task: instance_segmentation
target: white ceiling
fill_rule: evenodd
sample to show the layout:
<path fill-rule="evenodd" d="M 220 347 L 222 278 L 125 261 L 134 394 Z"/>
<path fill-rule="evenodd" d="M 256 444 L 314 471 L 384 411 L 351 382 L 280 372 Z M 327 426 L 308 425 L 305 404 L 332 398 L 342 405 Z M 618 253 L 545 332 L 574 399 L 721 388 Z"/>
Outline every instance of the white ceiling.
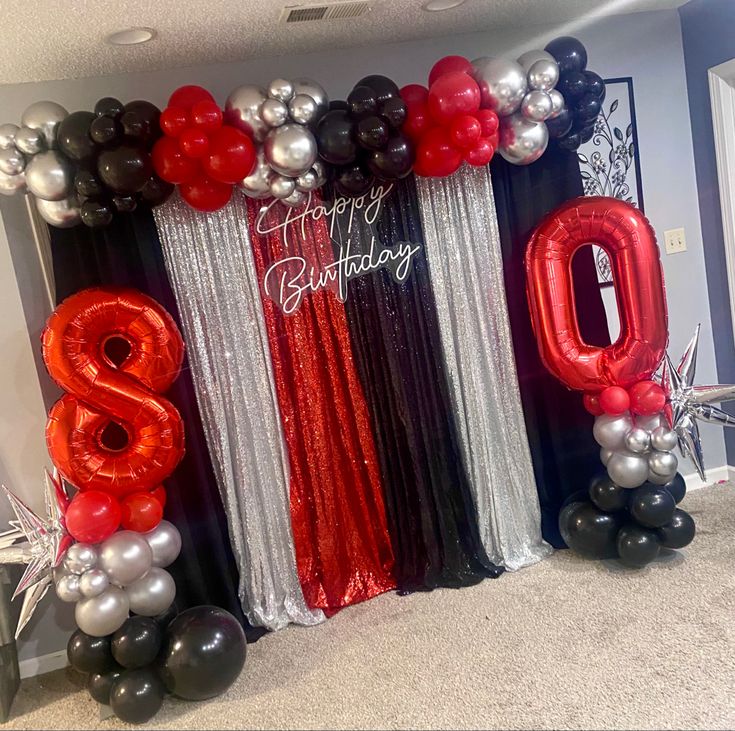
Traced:
<path fill-rule="evenodd" d="M 421 8 L 423 0 L 371 0 L 371 11 L 357 19 L 284 24 L 278 21 L 285 5 L 302 4 L 297 0 L 31 0 L 10 6 L 2 15 L 4 45 L 0 67 L 0 83 L 9 83 L 83 77 L 243 60 L 257 56 L 269 56 L 432 37 L 522 26 L 557 26 L 589 16 L 617 14 L 677 7 L 685 0 L 468 0 L 464 5 L 447 11 L 430 13 Z M 110 33 L 133 26 L 154 27 L 158 38 L 141 46 L 113 47 L 103 41 Z M 313 0 L 304 0 L 304 4 L 319 4 Z"/>

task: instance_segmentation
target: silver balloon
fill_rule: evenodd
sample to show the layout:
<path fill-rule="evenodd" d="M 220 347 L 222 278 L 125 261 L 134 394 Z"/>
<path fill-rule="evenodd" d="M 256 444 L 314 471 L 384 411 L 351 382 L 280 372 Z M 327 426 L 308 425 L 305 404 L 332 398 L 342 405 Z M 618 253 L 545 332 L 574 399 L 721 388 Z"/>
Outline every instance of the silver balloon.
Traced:
<path fill-rule="evenodd" d="M 17 175 L 10 175 L 0 172 L 0 194 L 6 195 L 10 196 L 26 188 L 26 179 L 25 172 Z"/>
<path fill-rule="evenodd" d="M 638 455 L 616 452 L 610 458 L 607 464 L 607 468 L 608 474 L 612 481 L 618 485 L 625 488 L 634 488 L 640 486 L 646 481 L 649 471 L 648 464 L 648 460 L 644 457 Z"/>
<path fill-rule="evenodd" d="M 662 478 L 666 477 L 667 481 L 675 475 L 678 467 L 678 461 L 676 456 L 671 452 L 655 450 L 648 457 L 648 465 L 652 474 Z"/>
<path fill-rule="evenodd" d="M 239 129 L 249 134 L 258 142 L 263 140 L 269 129 L 268 125 L 263 121 L 259 114 L 260 107 L 267 98 L 267 94 L 261 87 L 251 84 L 245 84 L 233 90 L 228 97 L 225 103 L 224 116 L 226 123 Z"/>
<path fill-rule="evenodd" d="M 290 207 L 295 208 L 302 206 L 306 202 L 307 198 L 307 194 L 299 190 L 295 190 L 290 195 L 280 200 L 282 203 Z"/>
<path fill-rule="evenodd" d="M 557 89 L 553 89 L 548 92 L 548 94 L 552 102 L 552 111 L 548 118 L 553 119 L 559 115 L 565 107 L 565 103 L 563 95 Z"/>
<path fill-rule="evenodd" d="M 54 148 L 56 145 L 56 137 L 58 126 L 68 115 L 68 111 L 63 107 L 55 102 L 47 101 L 40 101 L 29 106 L 23 113 L 21 119 L 21 125 L 41 132 L 44 138 L 45 143 L 48 148 Z"/>
<path fill-rule="evenodd" d="M 125 591 L 129 600 L 130 611 L 140 615 L 152 617 L 162 613 L 173 603 L 176 593 L 175 582 L 169 573 L 163 568 L 153 567 L 142 578 L 126 587 Z"/>
<path fill-rule="evenodd" d="M 16 175 L 22 172 L 26 166 L 26 160 L 22 153 L 18 151 L 15 147 L 10 147 L 5 149 L 0 149 L 0 170 L 8 175 Z"/>
<path fill-rule="evenodd" d="M 271 177 L 270 184 L 270 192 L 273 197 L 280 199 L 286 198 L 294 192 L 296 184 L 294 179 L 286 176 L 276 174 Z"/>
<path fill-rule="evenodd" d="M 0 125 L 0 149 L 9 149 L 15 146 L 15 139 L 20 127 L 11 123 L 8 123 Z"/>
<path fill-rule="evenodd" d="M 107 574 L 111 582 L 118 586 L 127 586 L 140 578 L 151 568 L 153 556 L 151 548 L 141 534 L 131 531 L 119 531 L 103 542 L 99 550 L 99 565 Z"/>
<path fill-rule="evenodd" d="M 151 548 L 153 557 L 152 564 L 155 567 L 165 567 L 171 564 L 178 556 L 181 549 L 182 542 L 180 534 L 178 530 L 173 524 L 166 520 L 162 520 L 156 528 L 149 532 L 142 534 L 144 538 Z"/>
<path fill-rule="evenodd" d="M 651 433 L 658 427 L 666 423 L 661 414 L 653 414 L 655 415 L 647 416 L 637 415 L 635 421 L 637 426 L 644 429 L 650 433 Z"/>
<path fill-rule="evenodd" d="M 606 466 L 609 460 L 614 453 L 612 450 L 602 447 L 600 450 L 600 457 L 602 464 Z"/>
<path fill-rule="evenodd" d="M 124 590 L 116 586 L 109 586 L 105 591 L 94 597 L 86 598 L 78 602 L 75 608 L 75 619 L 79 629 L 90 635 L 99 637 L 111 634 L 121 627 L 128 617 L 130 609 L 130 603 L 127 595 Z"/>
<path fill-rule="evenodd" d="M 536 61 L 528 70 L 528 86 L 532 89 L 539 90 L 547 92 L 554 88 L 559 79 L 559 66 L 555 60 L 540 59 Z"/>
<path fill-rule="evenodd" d="M 472 75 L 480 87 L 482 107 L 493 109 L 500 116 L 507 116 L 518 110 L 527 90 L 527 83 L 526 72 L 521 65 L 509 59 L 483 57 L 477 59 L 472 62 L 473 71 Z"/>
<path fill-rule="evenodd" d="M 292 177 L 296 177 L 308 171 L 317 159 L 317 146 L 316 141 L 311 131 L 302 125 L 289 123 L 271 130 L 264 141 L 264 151 L 266 160 L 276 172 Z"/>
<path fill-rule="evenodd" d="M 639 427 L 634 427 L 625 435 L 625 447 L 632 452 L 640 454 L 644 453 L 650 450 L 651 442 L 651 436 L 647 431 Z"/>
<path fill-rule="evenodd" d="M 550 116 L 553 110 L 553 103 L 549 94 L 544 91 L 536 90 L 530 90 L 524 97 L 521 106 L 521 114 L 526 118 L 538 122 L 542 122 Z"/>
<path fill-rule="evenodd" d="M 320 185 L 319 177 L 316 171 L 312 168 L 296 178 L 296 189 L 302 192 L 308 192 L 317 189 Z"/>
<path fill-rule="evenodd" d="M 34 155 L 44 150 L 45 146 L 44 138 L 41 132 L 27 127 L 21 127 L 15 135 L 15 146 L 22 152 L 28 155 Z"/>
<path fill-rule="evenodd" d="M 539 159 L 546 149 L 549 137 L 546 125 L 542 122 L 536 122 L 525 118 L 519 112 L 508 117 L 501 117 L 499 151 L 502 157 L 509 163 L 519 165 L 528 165 Z"/>
<path fill-rule="evenodd" d="M 70 228 L 77 225 L 81 222 L 80 210 L 78 206 L 78 201 L 75 196 L 71 196 L 60 201 L 49 201 L 39 198 L 35 199 L 36 208 L 43 219 L 51 225 L 57 228 Z"/>
<path fill-rule="evenodd" d="M 291 81 L 279 78 L 270 82 L 267 91 L 269 96 L 274 99 L 279 100 L 285 103 L 289 101 L 294 95 L 294 86 Z"/>
<path fill-rule="evenodd" d="M 665 426 L 660 426 L 651 431 L 651 444 L 654 449 L 665 452 L 673 450 L 678 443 L 678 439 L 675 431 L 669 429 Z"/>
<path fill-rule="evenodd" d="M 98 558 L 97 550 L 91 545 L 86 543 L 74 543 L 68 549 L 65 554 L 63 562 L 64 568 L 68 571 L 74 574 L 81 574 L 90 569 L 96 566 Z"/>
<path fill-rule="evenodd" d="M 72 191 L 74 175 L 74 167 L 68 160 L 55 150 L 48 150 L 32 157 L 26 168 L 26 181 L 28 189 L 39 198 L 51 201 L 59 201 L 69 196 Z"/>
<path fill-rule="evenodd" d="M 292 120 L 296 123 L 306 125 L 310 124 L 316 120 L 318 109 L 316 101 L 310 96 L 306 94 L 296 94 L 290 101 L 288 105 L 289 113 Z"/>
<path fill-rule="evenodd" d="M 264 101 L 260 109 L 260 115 L 263 121 L 271 127 L 276 127 L 282 125 L 288 120 L 289 114 L 288 106 L 282 101 L 273 98 L 269 98 Z"/>
<path fill-rule="evenodd" d="M 108 576 L 103 570 L 94 568 L 84 572 L 79 578 L 79 588 L 83 596 L 87 598 L 97 596 L 107 589 L 110 584 Z"/>
<path fill-rule="evenodd" d="M 327 93 L 321 85 L 311 79 L 305 78 L 297 78 L 292 81 L 295 95 L 305 94 L 311 97 L 317 103 L 317 111 L 314 122 L 319 120 L 329 109 L 329 99 Z"/>
<path fill-rule="evenodd" d="M 76 602 L 83 598 L 80 589 L 80 577 L 75 574 L 66 574 L 59 577 L 56 581 L 55 587 L 57 596 L 64 602 Z"/>
<path fill-rule="evenodd" d="M 554 57 L 546 51 L 538 49 L 525 52 L 516 61 L 523 67 L 526 72 L 528 72 L 533 64 L 540 60 L 552 61 L 555 62 Z"/>
<path fill-rule="evenodd" d="M 595 439 L 600 446 L 613 451 L 624 449 L 626 434 L 633 428 L 633 424 L 629 414 L 627 413 L 617 416 L 604 414 L 596 417 L 594 422 L 593 433 Z"/>
<path fill-rule="evenodd" d="M 326 168 L 324 164 L 321 160 L 316 160 L 312 166 L 311 170 L 316 174 L 318 183 L 317 184 L 317 188 L 322 186 L 326 183 L 327 177 L 327 173 Z"/>
<path fill-rule="evenodd" d="M 262 147 L 258 148 L 255 167 L 252 173 L 238 183 L 239 188 L 249 197 L 256 199 L 262 199 L 270 196 L 270 181 L 274 174 L 265 158 Z"/>

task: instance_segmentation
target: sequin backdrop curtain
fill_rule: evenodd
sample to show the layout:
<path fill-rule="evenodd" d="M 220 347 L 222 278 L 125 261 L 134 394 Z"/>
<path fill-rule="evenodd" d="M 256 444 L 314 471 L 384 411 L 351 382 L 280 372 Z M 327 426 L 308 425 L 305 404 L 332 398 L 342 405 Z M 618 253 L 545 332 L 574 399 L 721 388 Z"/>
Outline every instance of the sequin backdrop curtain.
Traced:
<path fill-rule="evenodd" d="M 299 575 L 308 604 L 331 613 L 344 606 L 362 601 L 395 587 L 393 554 L 388 533 L 377 458 L 365 398 L 354 366 L 344 308 L 332 291 L 322 290 L 306 295 L 297 310 L 286 316 L 274 301 L 263 295 L 263 304 L 283 425 L 289 452 L 291 471 L 291 511 Z M 326 220 L 305 217 L 302 224 L 284 225 L 287 208 L 276 202 L 258 225 L 259 202 L 248 201 L 250 229 L 256 266 L 261 283 L 269 266 L 286 257 L 297 256 L 320 271 L 334 261 Z M 313 205 L 320 206 L 319 196 L 314 196 Z"/>
<path fill-rule="evenodd" d="M 247 209 L 239 195 L 223 210 L 210 214 L 196 213 L 176 196 L 154 212 L 167 268 L 181 315 L 194 384 L 217 480 L 229 520 L 230 535 L 240 571 L 240 596 L 250 623 L 276 630 L 289 623 L 314 624 L 323 619 L 323 612 L 310 610 L 306 605 L 297 575 L 289 505 L 289 467 L 278 408 L 265 324 L 247 227 Z"/>
<path fill-rule="evenodd" d="M 553 146 L 536 162 L 528 166 L 510 165 L 497 154 L 490 165 L 503 255 L 507 299 L 521 395 L 542 513 L 543 537 L 556 547 L 565 547 L 557 527 L 558 512 L 564 499 L 576 491 L 586 489 L 592 476 L 600 470 L 599 448 L 592 436 L 593 417 L 583 409 L 581 394 L 569 390 L 548 372 L 541 362 L 531 324 L 526 296 L 524 256 L 530 234 L 543 217 L 565 201 L 583 194 L 582 180 L 576 153 L 560 150 Z M 572 265 L 578 320 L 583 339 L 588 343 L 600 345 L 609 344 L 608 330 L 591 247 L 583 247 L 574 257 Z"/>
<path fill-rule="evenodd" d="M 238 572 L 230 544 L 227 521 L 214 475 L 193 387 L 188 360 L 184 360 L 182 372 L 166 395 L 182 414 L 186 432 L 186 454 L 177 469 L 166 482 L 167 498 L 165 517 L 176 525 L 182 536 L 182 552 L 170 569 L 177 586 L 177 604 L 180 609 L 201 604 L 213 604 L 227 609 L 246 625 L 246 633 L 251 641 L 264 633 L 263 629 L 251 627 L 245 620 L 238 597 Z M 54 275 L 58 302 L 82 288 L 100 285 L 130 286 L 147 293 L 163 305 L 181 328 L 182 323 L 166 271 L 156 227 L 151 212 L 141 209 L 129 215 L 117 217 L 108 228 L 93 230 L 81 225 L 67 230 L 50 227 Z"/>
<path fill-rule="evenodd" d="M 452 403 L 463 456 L 477 509 L 480 534 L 489 559 L 511 570 L 529 565 L 548 555 L 551 549 L 541 538 L 541 521 L 538 497 L 519 391 L 506 302 L 501 250 L 489 169 L 464 166 L 456 174 L 445 178 L 416 178 L 430 274 L 437 307 L 443 359 L 451 386 Z"/>
<path fill-rule="evenodd" d="M 353 214 L 349 207 L 339 218 L 333 236 L 336 245 L 354 255 L 368 253 L 374 236 L 378 247 L 393 247 L 404 241 L 420 245 L 407 279 L 399 285 L 385 268 L 350 280 L 346 308 L 354 356 L 368 402 L 381 465 L 390 529 L 396 556 L 396 572 L 400 590 L 425 590 L 439 586 L 458 587 L 479 582 L 483 577 L 499 575 L 503 571 L 491 563 L 481 541 L 473 497 L 461 457 L 461 450 L 452 412 L 450 393 L 442 360 L 437 314 L 425 254 L 415 183 L 412 178 L 395 184 L 383 202 L 382 211 L 372 225 L 361 211 Z"/>

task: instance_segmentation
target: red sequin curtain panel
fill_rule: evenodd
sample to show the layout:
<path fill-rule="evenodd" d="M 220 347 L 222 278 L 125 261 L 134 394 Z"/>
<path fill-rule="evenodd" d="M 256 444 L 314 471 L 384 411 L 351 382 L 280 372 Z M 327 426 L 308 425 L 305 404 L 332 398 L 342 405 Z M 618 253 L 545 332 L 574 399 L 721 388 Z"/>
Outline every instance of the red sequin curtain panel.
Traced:
<path fill-rule="evenodd" d="M 292 522 L 299 576 L 307 602 L 329 613 L 395 588 L 394 561 L 387 525 L 378 461 L 365 398 L 353 361 L 344 305 L 330 291 L 322 290 L 306 295 L 295 312 L 287 316 L 263 291 L 263 278 L 270 265 L 286 257 L 299 256 L 322 269 L 334 259 L 326 221 L 309 219 L 283 227 L 287 209 L 274 204 L 264 218 L 256 229 L 259 202 L 249 201 L 249 221 L 252 245 L 259 279 L 278 396 L 291 467 L 290 489 Z"/>

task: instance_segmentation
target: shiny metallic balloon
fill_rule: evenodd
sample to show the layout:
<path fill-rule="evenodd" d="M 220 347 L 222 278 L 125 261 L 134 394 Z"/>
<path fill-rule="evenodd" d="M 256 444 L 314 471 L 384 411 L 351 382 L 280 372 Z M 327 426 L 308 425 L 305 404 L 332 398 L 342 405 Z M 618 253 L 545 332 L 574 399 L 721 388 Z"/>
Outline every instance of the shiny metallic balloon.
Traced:
<path fill-rule="evenodd" d="M 296 94 L 290 101 L 288 105 L 289 113 L 292 120 L 297 123 L 307 125 L 313 123 L 316 119 L 318 108 L 316 101 L 310 96 L 306 94 Z"/>
<path fill-rule="evenodd" d="M 661 414 L 656 414 L 648 416 L 637 415 L 635 419 L 636 426 L 644 429 L 651 433 L 658 427 L 666 424 L 666 421 Z"/>
<path fill-rule="evenodd" d="M 303 192 L 298 190 L 293 190 L 295 191 L 285 198 L 281 199 L 282 203 L 290 207 L 295 208 L 302 206 L 306 202 L 307 198 L 307 194 Z"/>
<path fill-rule="evenodd" d="M 521 65 L 509 59 L 499 58 L 481 57 L 472 62 L 473 71 L 472 75 L 480 87 L 482 108 L 491 108 L 500 116 L 507 116 L 518 110 L 527 90 L 527 83 L 526 72 Z"/>
<path fill-rule="evenodd" d="M 600 446 L 615 451 L 623 449 L 625 445 L 625 435 L 634 427 L 629 413 L 618 416 L 608 415 L 604 414 L 596 417 L 593 429 L 593 434 L 595 439 Z"/>
<path fill-rule="evenodd" d="M 656 476 L 662 478 L 666 477 L 667 481 L 675 475 L 678 467 L 678 458 L 671 452 L 654 450 L 648 457 L 648 463 L 651 473 Z"/>
<path fill-rule="evenodd" d="M 540 59 L 536 61 L 528 70 L 528 86 L 532 89 L 539 90 L 547 92 L 554 88 L 559 79 L 559 66 L 555 60 Z"/>
<path fill-rule="evenodd" d="M 60 122 L 68 116 L 68 111 L 63 107 L 55 102 L 47 101 L 40 101 L 29 106 L 23 113 L 21 119 L 21 126 L 40 131 L 44 137 L 45 145 L 50 149 L 56 147 L 56 140 L 57 130 Z"/>
<path fill-rule="evenodd" d="M 130 611 L 140 615 L 152 617 L 162 613 L 173 603 L 176 593 L 175 582 L 169 573 L 163 568 L 152 567 L 142 578 L 124 588 L 130 602 Z"/>
<path fill-rule="evenodd" d="M 287 176 L 296 177 L 308 171 L 316 161 L 317 155 L 317 146 L 316 141 L 311 131 L 302 125 L 289 123 L 271 130 L 264 141 L 264 151 L 266 160 L 275 171 Z"/>
<path fill-rule="evenodd" d="M 288 80 L 280 78 L 272 80 L 268 86 L 267 92 L 269 97 L 280 101 L 286 103 L 294 96 L 294 86 L 292 82 Z"/>
<path fill-rule="evenodd" d="M 542 122 L 550 116 L 553 110 L 553 103 L 549 94 L 544 91 L 538 90 L 530 90 L 524 97 L 520 109 L 523 117 L 538 122 Z"/>
<path fill-rule="evenodd" d="M 284 199 L 293 193 L 295 189 L 295 180 L 289 177 L 275 174 L 271 177 L 270 184 L 270 194 L 277 199 Z"/>
<path fill-rule="evenodd" d="M 565 107 L 565 101 L 563 96 L 559 90 L 553 89 L 548 92 L 548 94 L 552 102 L 552 111 L 548 118 L 553 119 L 559 115 Z"/>
<path fill-rule="evenodd" d="M 226 123 L 237 128 L 253 137 L 256 142 L 262 141 L 270 129 L 260 116 L 259 111 L 262 104 L 267 98 L 267 94 L 261 87 L 251 84 L 245 84 L 233 90 L 228 97 L 225 103 L 224 118 Z"/>
<path fill-rule="evenodd" d="M 311 169 L 316 175 L 318 181 L 317 188 L 322 186 L 326 183 L 327 179 L 327 172 L 326 167 L 321 160 L 316 160 L 313 165 Z"/>
<path fill-rule="evenodd" d="M 543 60 L 555 62 L 554 57 L 546 51 L 538 49 L 525 52 L 516 60 L 524 69 L 527 73 L 533 65 L 533 64 L 540 60 Z"/>
<path fill-rule="evenodd" d="M 171 564 L 178 556 L 180 552 L 182 543 L 181 535 L 178 530 L 173 524 L 166 520 L 161 520 L 158 526 L 153 530 L 143 534 L 144 539 L 146 540 L 151 548 L 153 557 L 152 566 L 162 568 Z"/>
<path fill-rule="evenodd" d="M 264 101 L 260 109 L 260 115 L 263 121 L 270 127 L 276 127 L 285 123 L 289 117 L 289 110 L 287 105 L 282 101 L 273 98 L 269 98 Z"/>
<path fill-rule="evenodd" d="M 273 171 L 265 158 L 262 146 L 258 148 L 255 167 L 252 173 L 238 183 L 238 187 L 249 197 L 256 199 L 263 199 L 271 196 L 270 183 L 274 175 Z"/>
<path fill-rule="evenodd" d="M 613 451 L 604 447 L 600 447 L 600 459 L 603 465 L 607 465 L 610 458 L 614 453 Z"/>
<path fill-rule="evenodd" d="M 302 192 L 308 192 L 317 189 L 319 186 L 319 177 L 316 171 L 312 168 L 296 178 L 296 189 Z"/>
<path fill-rule="evenodd" d="M 99 559 L 98 564 L 107 574 L 111 582 L 118 586 L 127 586 L 140 578 L 151 568 L 153 557 L 151 548 L 142 535 L 132 531 L 124 530 L 116 533 L 102 543 L 99 550 Z"/>
<path fill-rule="evenodd" d="M 15 135 L 15 145 L 18 150 L 28 155 L 35 155 L 45 149 L 45 140 L 41 132 L 27 127 L 21 127 Z"/>
<path fill-rule="evenodd" d="M 329 109 L 329 99 L 327 94 L 323 87 L 315 81 L 307 78 L 297 78 L 292 81 L 295 95 L 305 94 L 311 97 L 317 103 L 317 111 L 315 117 L 314 122 L 318 121 Z"/>
<path fill-rule="evenodd" d="M 86 571 L 79 577 L 79 587 L 82 595 L 87 598 L 97 596 L 107 589 L 110 584 L 108 576 L 103 570 L 94 568 Z"/>
<path fill-rule="evenodd" d="M 654 449 L 666 452 L 673 450 L 676 446 L 678 442 L 678 438 L 676 432 L 665 426 L 658 426 L 651 433 L 651 444 Z"/>
<path fill-rule="evenodd" d="M 20 127 L 11 123 L 8 123 L 0 125 L 0 150 L 9 149 L 15 146 L 15 139 Z"/>
<path fill-rule="evenodd" d="M 548 130 L 544 122 L 537 122 L 527 119 L 519 112 L 508 117 L 501 117 L 499 151 L 502 157 L 511 164 L 522 165 L 527 165 L 537 160 L 544 152 L 548 144 Z"/>
<path fill-rule="evenodd" d="M 17 175 L 10 175 L 0 172 L 0 194 L 9 196 L 26 189 L 26 179 L 25 172 Z"/>
<path fill-rule="evenodd" d="M 16 175 L 24 171 L 26 164 L 26 160 L 23 154 L 14 146 L 4 149 L 0 149 L 0 171 L 8 175 Z"/>
<path fill-rule="evenodd" d="M 75 574 L 66 574 L 59 577 L 56 581 L 55 588 L 57 596 L 64 602 L 76 602 L 83 598 L 80 589 L 80 577 Z"/>
<path fill-rule="evenodd" d="M 75 619 L 78 626 L 85 633 L 94 636 L 99 637 L 111 634 L 121 627 L 129 615 L 130 605 L 128 597 L 124 590 L 116 586 L 110 586 L 98 596 L 83 599 L 76 604 L 75 611 Z"/>
<path fill-rule="evenodd" d="M 634 488 L 640 486 L 646 481 L 649 472 L 648 465 L 648 461 L 645 457 L 621 452 L 616 452 L 611 457 L 607 464 L 607 468 L 608 474 L 612 481 L 621 487 L 628 488 Z"/>
<path fill-rule="evenodd" d="M 63 564 L 65 569 L 74 574 L 81 574 L 90 569 L 96 566 L 98 559 L 98 552 L 92 545 L 85 543 L 74 543 L 69 547 L 64 556 Z"/>
<path fill-rule="evenodd" d="M 59 201 L 69 196 L 72 192 L 75 171 L 71 162 L 55 150 L 49 150 L 33 156 L 27 164 L 25 173 L 28 190 L 39 198 L 51 201 Z"/>
<path fill-rule="evenodd" d="M 651 442 L 651 436 L 647 431 L 638 427 L 634 427 L 625 435 L 625 446 L 629 451 L 640 454 L 644 453 L 650 450 Z"/>
<path fill-rule="evenodd" d="M 35 199 L 36 208 L 43 219 L 49 224 L 57 228 L 71 228 L 81 223 L 81 217 L 80 210 L 76 196 L 73 195 L 68 198 L 58 201 L 49 201 L 39 198 Z"/>

